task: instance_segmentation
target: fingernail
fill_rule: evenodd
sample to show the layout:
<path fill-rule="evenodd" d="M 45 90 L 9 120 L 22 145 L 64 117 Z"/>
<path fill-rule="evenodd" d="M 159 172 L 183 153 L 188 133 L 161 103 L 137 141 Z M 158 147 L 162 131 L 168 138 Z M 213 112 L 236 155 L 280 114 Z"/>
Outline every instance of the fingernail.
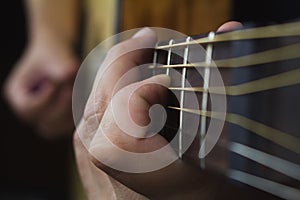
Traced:
<path fill-rule="evenodd" d="M 132 37 L 133 38 L 143 37 L 149 33 L 150 31 L 151 33 L 151 29 L 147 27 L 144 28 L 135 33 Z"/>

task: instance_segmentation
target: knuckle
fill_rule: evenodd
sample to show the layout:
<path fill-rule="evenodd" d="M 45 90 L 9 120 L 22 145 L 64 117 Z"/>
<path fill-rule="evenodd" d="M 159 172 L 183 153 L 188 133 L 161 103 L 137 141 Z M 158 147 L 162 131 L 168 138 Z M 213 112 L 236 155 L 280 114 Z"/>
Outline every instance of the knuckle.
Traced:
<path fill-rule="evenodd" d="M 75 130 L 75 133 L 73 135 L 73 144 L 75 147 L 80 145 L 81 144 L 81 140 L 77 132 Z"/>
<path fill-rule="evenodd" d="M 97 97 L 92 96 L 91 95 L 89 99 L 84 110 L 83 117 L 84 120 L 87 121 L 91 118 L 95 116 L 95 115 L 100 117 L 98 118 L 99 122 L 100 122 L 103 115 L 105 111 L 108 104 L 108 99 L 109 99 L 106 95 L 102 95 Z"/>

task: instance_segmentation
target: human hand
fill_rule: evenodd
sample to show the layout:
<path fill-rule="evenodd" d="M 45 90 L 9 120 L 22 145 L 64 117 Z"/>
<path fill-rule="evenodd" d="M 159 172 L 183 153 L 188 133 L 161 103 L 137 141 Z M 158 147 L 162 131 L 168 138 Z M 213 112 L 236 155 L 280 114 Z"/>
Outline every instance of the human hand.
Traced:
<path fill-rule="evenodd" d="M 213 193 L 208 186 L 217 185 L 217 180 L 214 176 L 202 173 L 197 169 L 191 166 L 179 159 L 164 168 L 155 171 L 144 173 L 132 173 L 124 172 L 113 169 L 101 162 L 103 158 L 110 163 L 116 163 L 125 159 L 106 143 L 106 137 L 115 145 L 124 150 L 137 153 L 151 152 L 168 145 L 168 142 L 161 136 L 157 134 L 149 138 L 139 138 L 130 136 L 119 128 L 112 116 L 113 111 L 109 105 L 114 100 L 116 104 L 123 102 L 118 113 L 123 113 L 129 111 L 130 116 L 137 125 L 144 126 L 150 122 L 148 111 L 151 106 L 155 104 L 163 104 L 169 80 L 165 75 L 159 75 L 143 81 L 123 86 L 116 93 L 112 94 L 115 84 L 122 76 L 127 71 L 134 67 L 143 63 L 145 57 L 150 57 L 151 53 L 145 51 L 126 54 L 120 57 L 122 49 L 130 48 L 134 45 L 146 46 L 149 45 L 154 47 L 155 41 L 155 36 L 153 32 L 144 29 L 144 34 L 139 34 L 140 37 L 134 37 L 118 45 L 108 54 L 108 58 L 112 60 L 118 58 L 110 66 L 107 73 L 103 76 L 105 80 L 102 81 L 101 88 L 95 86 L 90 97 L 95 97 L 97 105 L 94 111 L 93 98 L 88 101 L 84 117 L 77 130 L 85 136 L 93 136 L 87 147 L 82 143 L 82 139 L 75 133 L 75 147 L 78 166 L 88 196 L 91 200 L 102 194 L 107 194 L 110 189 L 113 195 L 133 195 L 133 190 L 147 197 L 154 198 L 186 198 L 196 196 L 205 198 L 212 197 Z M 160 159 L 166 159 L 177 156 L 170 146 L 165 153 Z M 231 26 L 236 27 L 241 25 L 237 23 L 232 22 L 227 25 L 221 26 L 218 31 L 226 31 Z M 132 189 L 125 188 L 123 185 L 116 185 L 112 179 L 108 177 L 105 173 Z M 135 196 L 135 198 L 143 198 L 140 196 Z M 201 188 L 206 188 L 204 193 Z M 137 86 L 142 86 L 136 90 Z M 104 60 L 104 65 L 107 64 Z M 102 182 L 99 180 L 106 180 Z"/>
<path fill-rule="evenodd" d="M 5 97 L 17 115 L 27 122 L 34 126 L 37 131 L 46 137 L 51 138 L 72 132 L 74 127 L 71 109 L 71 102 L 73 82 L 78 68 L 78 62 L 72 51 L 70 45 L 66 41 L 62 41 L 50 34 L 43 33 L 30 42 L 22 57 L 16 65 L 7 79 L 4 87 Z"/>

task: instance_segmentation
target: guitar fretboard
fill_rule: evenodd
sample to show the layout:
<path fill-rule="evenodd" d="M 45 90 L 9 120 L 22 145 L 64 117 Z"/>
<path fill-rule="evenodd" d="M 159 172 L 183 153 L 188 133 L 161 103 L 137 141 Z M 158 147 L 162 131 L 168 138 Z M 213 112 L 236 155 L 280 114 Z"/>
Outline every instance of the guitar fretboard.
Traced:
<path fill-rule="evenodd" d="M 234 180 L 244 183 L 285 199 L 300 199 L 300 193 L 300 109 L 298 105 L 300 98 L 300 22 L 294 22 L 285 24 L 239 30 L 226 33 L 210 33 L 204 36 L 188 37 L 182 40 L 171 39 L 166 42 L 158 43 L 154 55 L 152 67 L 154 74 L 165 73 L 171 77 L 172 83 L 169 89 L 177 99 L 169 102 L 168 108 L 172 116 L 168 118 L 165 133 L 169 131 L 176 135 L 176 148 L 179 157 L 195 164 L 202 168 L 215 168 Z M 212 139 L 217 137 L 217 146 L 212 145 L 209 130 L 211 124 L 223 127 L 219 135 L 213 135 Z M 188 148 L 184 147 L 188 140 L 191 128 L 196 120 L 199 124 L 197 130 L 197 134 Z M 194 107 L 187 101 L 195 95 L 199 103 Z M 225 108 L 221 106 L 225 99 Z M 221 76 L 221 83 L 217 77 Z M 216 133 L 219 129 L 213 129 Z M 206 157 L 206 152 L 210 152 Z"/>

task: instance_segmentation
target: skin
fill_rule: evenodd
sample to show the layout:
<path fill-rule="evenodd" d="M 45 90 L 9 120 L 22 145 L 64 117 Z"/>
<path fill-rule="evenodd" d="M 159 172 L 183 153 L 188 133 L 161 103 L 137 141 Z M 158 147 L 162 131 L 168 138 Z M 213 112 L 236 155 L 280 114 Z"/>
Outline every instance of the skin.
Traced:
<path fill-rule="evenodd" d="M 105 145 L 104 135 L 112 142 L 112 143 L 125 150 L 138 153 L 145 152 L 151 152 L 169 143 L 159 134 L 149 138 L 132 137 L 122 131 L 117 125 L 112 116 L 112 110 L 108 106 L 111 101 L 121 102 L 125 103 L 124 99 L 131 99 L 118 111 L 121 113 L 129 110 L 129 113 L 135 123 L 141 126 L 149 123 L 148 109 L 154 104 L 163 104 L 167 89 L 159 84 L 167 86 L 169 83 L 169 78 L 165 75 L 158 75 L 140 82 L 130 84 L 119 87 L 118 93 L 111 93 L 116 83 L 124 73 L 135 66 L 146 63 L 145 57 L 151 57 L 151 52 L 143 51 L 133 52 L 120 56 L 123 50 L 135 46 L 155 45 L 156 37 L 154 32 L 147 28 L 142 30 L 130 39 L 117 45 L 109 52 L 103 65 L 110 65 L 99 88 L 96 84 L 88 101 L 82 121 L 77 130 L 78 132 L 92 134 L 93 138 L 88 146 L 84 146 L 76 131 L 74 135 L 74 145 L 76 153 L 76 159 L 81 177 L 88 199 L 141 199 L 148 198 L 177 199 L 197 197 L 197 198 L 212 199 L 217 195 L 214 189 L 218 188 L 224 182 L 220 178 L 208 173 L 202 173 L 197 169 L 180 160 L 176 160 L 175 162 L 164 168 L 156 171 L 145 173 L 127 173 L 113 169 L 101 163 L 97 157 L 105 158 L 112 163 L 116 162 L 122 158 L 109 146 Z M 226 31 L 243 26 L 237 22 L 228 22 L 220 27 L 217 31 Z M 165 156 L 175 156 L 175 152 L 170 147 Z M 129 96 L 139 84 L 141 87 Z M 95 110 L 94 103 L 94 99 L 97 104 Z M 96 120 L 91 116 L 97 116 Z M 111 59 L 115 61 L 110 63 Z M 100 128 L 104 128 L 102 132 Z"/>
<path fill-rule="evenodd" d="M 73 82 L 79 65 L 79 63 L 74 53 L 74 45 L 77 39 L 78 25 L 77 15 L 78 13 L 78 4 L 77 0 L 27 0 L 26 4 L 28 16 L 28 27 L 29 33 L 28 44 L 22 56 L 13 69 L 7 78 L 4 88 L 5 97 L 11 106 L 14 112 L 23 120 L 30 124 L 43 136 L 50 138 L 55 138 L 66 134 L 70 134 L 74 128 L 71 110 L 71 98 Z"/>

